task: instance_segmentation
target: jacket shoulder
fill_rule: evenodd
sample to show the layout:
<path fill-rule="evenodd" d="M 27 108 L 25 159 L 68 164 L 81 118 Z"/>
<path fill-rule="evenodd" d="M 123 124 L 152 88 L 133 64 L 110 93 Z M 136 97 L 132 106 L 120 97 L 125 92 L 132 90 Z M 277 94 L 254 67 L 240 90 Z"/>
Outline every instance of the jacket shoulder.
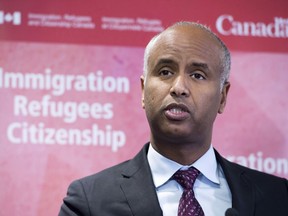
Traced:
<path fill-rule="evenodd" d="M 93 184 L 91 183 L 96 183 L 100 180 L 102 184 L 106 182 L 109 182 L 114 179 L 115 181 L 115 177 L 117 180 L 117 176 L 122 176 L 122 171 L 125 170 L 131 160 L 127 160 L 118 164 L 102 170 L 98 172 L 81 178 L 75 181 L 79 181 L 86 185 Z"/>

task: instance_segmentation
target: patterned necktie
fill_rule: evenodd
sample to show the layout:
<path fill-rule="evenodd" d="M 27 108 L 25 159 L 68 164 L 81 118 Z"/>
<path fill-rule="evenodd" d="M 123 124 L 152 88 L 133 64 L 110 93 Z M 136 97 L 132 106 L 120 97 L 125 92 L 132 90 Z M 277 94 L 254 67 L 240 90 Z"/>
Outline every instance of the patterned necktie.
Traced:
<path fill-rule="evenodd" d="M 196 198 L 193 190 L 193 186 L 196 179 L 200 172 L 195 168 L 191 167 L 187 170 L 178 170 L 172 177 L 172 179 L 176 180 L 182 187 L 183 189 L 183 193 L 180 200 L 178 210 L 178 216 L 204 216 L 204 212 Z"/>

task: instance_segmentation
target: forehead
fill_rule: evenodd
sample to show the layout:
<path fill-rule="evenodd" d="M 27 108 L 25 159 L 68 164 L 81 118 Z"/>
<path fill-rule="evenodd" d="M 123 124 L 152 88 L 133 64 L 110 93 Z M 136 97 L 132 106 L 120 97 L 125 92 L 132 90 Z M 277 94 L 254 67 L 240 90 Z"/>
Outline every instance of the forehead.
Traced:
<path fill-rule="evenodd" d="M 222 51 L 220 43 L 210 33 L 205 30 L 198 27 L 192 26 L 179 26 L 166 30 L 159 35 L 155 42 L 150 54 L 150 66 L 153 66 L 159 59 L 164 58 L 173 58 L 174 60 L 197 61 L 204 63 L 211 67 L 214 67 L 215 71 L 220 66 L 221 60 Z"/>

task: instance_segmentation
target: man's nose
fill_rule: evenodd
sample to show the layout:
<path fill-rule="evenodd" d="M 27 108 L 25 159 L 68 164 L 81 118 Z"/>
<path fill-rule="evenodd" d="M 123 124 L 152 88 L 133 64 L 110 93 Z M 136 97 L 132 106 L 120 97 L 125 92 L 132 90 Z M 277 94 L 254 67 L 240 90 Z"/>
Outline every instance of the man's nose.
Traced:
<path fill-rule="evenodd" d="M 188 82 L 187 77 L 184 76 L 186 75 L 178 75 L 173 82 L 170 91 L 170 95 L 174 97 L 188 97 L 190 95 L 190 91 L 188 87 Z"/>

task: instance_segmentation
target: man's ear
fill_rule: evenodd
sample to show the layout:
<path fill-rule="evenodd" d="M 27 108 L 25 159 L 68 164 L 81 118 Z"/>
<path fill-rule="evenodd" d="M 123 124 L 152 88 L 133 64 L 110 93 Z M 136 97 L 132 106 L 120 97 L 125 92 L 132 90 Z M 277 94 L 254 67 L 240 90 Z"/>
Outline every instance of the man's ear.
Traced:
<path fill-rule="evenodd" d="M 230 87 L 230 81 L 229 83 L 228 81 L 224 83 L 221 93 L 221 99 L 218 111 L 219 114 L 222 114 L 224 111 L 225 105 L 226 107 L 227 98 Z"/>
<path fill-rule="evenodd" d="M 142 95 L 141 100 L 142 108 L 145 109 L 144 96 L 144 81 L 145 79 L 143 75 L 140 77 L 141 85 Z"/>

